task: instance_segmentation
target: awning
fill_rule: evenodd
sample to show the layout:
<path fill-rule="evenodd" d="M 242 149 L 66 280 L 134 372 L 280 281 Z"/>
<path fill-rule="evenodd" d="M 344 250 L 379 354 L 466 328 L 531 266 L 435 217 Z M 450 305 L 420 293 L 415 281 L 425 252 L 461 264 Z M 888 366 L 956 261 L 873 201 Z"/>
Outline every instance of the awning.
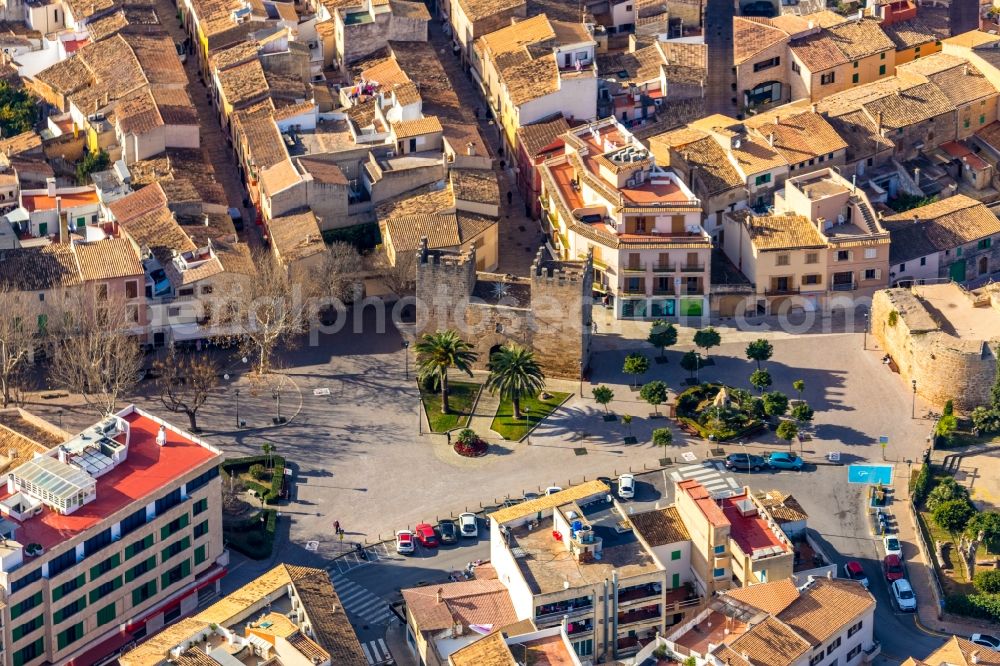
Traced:
<path fill-rule="evenodd" d="M 125 631 L 130 633 L 142 626 L 152 618 L 157 615 L 168 611 L 180 605 L 182 601 L 192 594 L 222 578 L 227 573 L 227 569 L 223 567 L 219 567 L 207 576 L 201 580 L 196 581 L 188 587 L 176 594 L 169 600 L 149 610 L 139 619 L 130 621 L 125 627 Z"/>

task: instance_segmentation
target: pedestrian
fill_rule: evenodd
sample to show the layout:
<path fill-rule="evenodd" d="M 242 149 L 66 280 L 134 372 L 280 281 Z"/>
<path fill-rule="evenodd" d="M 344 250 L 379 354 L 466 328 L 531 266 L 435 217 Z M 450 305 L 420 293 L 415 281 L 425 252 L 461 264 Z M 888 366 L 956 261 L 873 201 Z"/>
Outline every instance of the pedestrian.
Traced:
<path fill-rule="evenodd" d="M 451 432 L 449 431 L 446 432 L 447 442 L 450 447 L 451 443 Z"/>
<path fill-rule="evenodd" d="M 335 520 L 333 525 L 335 530 L 335 533 L 339 534 L 341 531 L 339 520 Z"/>
<path fill-rule="evenodd" d="M 508 206 L 512 205 L 512 200 L 513 196 L 512 191 L 508 190 L 507 195 Z"/>

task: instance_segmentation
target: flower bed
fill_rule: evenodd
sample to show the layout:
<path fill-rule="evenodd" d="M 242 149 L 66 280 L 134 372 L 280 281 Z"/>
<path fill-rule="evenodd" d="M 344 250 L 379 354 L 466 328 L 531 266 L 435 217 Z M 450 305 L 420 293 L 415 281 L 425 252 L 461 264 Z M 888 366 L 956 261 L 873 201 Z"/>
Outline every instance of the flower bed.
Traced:
<path fill-rule="evenodd" d="M 469 429 L 465 429 L 459 435 L 458 441 L 453 446 L 455 452 L 460 455 L 466 457 L 480 457 L 486 455 L 488 448 L 488 443 L 480 438 L 475 432 Z"/>
<path fill-rule="evenodd" d="M 703 383 L 686 390 L 679 395 L 676 402 L 677 423 L 686 431 L 694 433 L 703 438 L 721 442 L 749 437 L 765 429 L 765 424 L 751 412 L 748 404 L 752 398 L 749 393 L 726 387 L 732 398 L 723 406 L 714 406 L 713 402 L 723 385 Z M 736 398 L 740 399 L 745 404 L 741 404 Z"/>

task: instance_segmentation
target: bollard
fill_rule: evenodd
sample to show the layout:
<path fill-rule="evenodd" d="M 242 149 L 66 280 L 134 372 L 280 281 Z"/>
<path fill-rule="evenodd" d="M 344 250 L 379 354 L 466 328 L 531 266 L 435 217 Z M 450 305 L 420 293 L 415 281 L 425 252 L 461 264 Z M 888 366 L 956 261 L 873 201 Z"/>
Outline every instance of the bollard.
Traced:
<path fill-rule="evenodd" d="M 584 475 L 583 478 L 583 482 L 586 483 L 586 475 Z"/>

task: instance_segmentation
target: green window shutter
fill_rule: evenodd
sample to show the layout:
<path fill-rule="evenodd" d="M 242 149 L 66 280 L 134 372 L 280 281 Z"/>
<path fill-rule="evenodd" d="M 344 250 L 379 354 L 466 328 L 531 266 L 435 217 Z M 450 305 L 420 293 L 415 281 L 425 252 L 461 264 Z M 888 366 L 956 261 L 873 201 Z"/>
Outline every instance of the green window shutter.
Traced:
<path fill-rule="evenodd" d="M 186 577 L 186 576 L 190 575 L 191 571 L 191 562 L 189 559 L 183 561 L 181 566 L 181 570 L 182 576 Z"/>
<path fill-rule="evenodd" d="M 15 642 L 24 636 L 34 631 L 39 627 L 42 626 L 42 616 L 40 615 L 33 619 L 16 627 L 12 631 L 12 637 Z"/>
<path fill-rule="evenodd" d="M 114 620 L 117 616 L 116 605 L 113 603 L 99 610 L 97 614 L 97 618 L 98 626 L 102 626 Z"/>
<path fill-rule="evenodd" d="M 207 546 L 203 545 L 196 548 L 194 552 L 194 556 L 195 564 L 199 564 L 205 561 L 206 557 L 206 547 Z"/>
<path fill-rule="evenodd" d="M 198 538 L 207 534 L 209 530 L 208 527 L 208 522 L 207 520 L 195 525 L 193 533 L 195 538 Z"/>
<path fill-rule="evenodd" d="M 95 579 L 119 566 L 121 562 L 121 555 L 117 553 L 91 568 L 90 575 L 92 581 Z"/>
<path fill-rule="evenodd" d="M 671 560 L 673 561 L 680 560 L 682 555 L 682 553 L 680 550 L 676 550 L 671 552 Z"/>
<path fill-rule="evenodd" d="M 180 517 L 180 523 L 179 528 L 184 528 L 188 526 L 190 522 L 190 516 L 187 514 L 185 514 Z"/>
<path fill-rule="evenodd" d="M 81 622 L 66 629 L 58 634 L 57 641 L 58 649 L 63 649 L 72 643 L 83 637 L 83 623 Z"/>
<path fill-rule="evenodd" d="M 203 498 L 194 503 L 193 508 L 193 514 L 198 515 L 207 510 L 208 506 L 208 502 L 207 498 Z"/>
<path fill-rule="evenodd" d="M 42 603 L 42 593 L 39 591 L 29 597 L 14 605 L 11 610 L 10 616 L 12 621 L 13 620 Z"/>

